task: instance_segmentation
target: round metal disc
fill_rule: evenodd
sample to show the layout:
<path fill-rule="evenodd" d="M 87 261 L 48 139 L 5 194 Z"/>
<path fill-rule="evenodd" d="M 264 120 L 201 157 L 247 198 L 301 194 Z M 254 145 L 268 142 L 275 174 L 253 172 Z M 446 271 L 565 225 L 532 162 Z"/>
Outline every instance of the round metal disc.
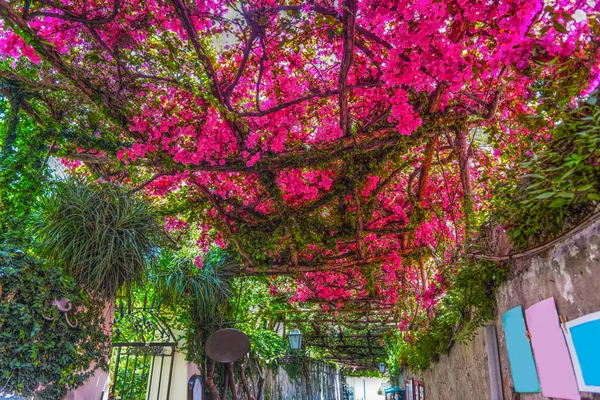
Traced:
<path fill-rule="evenodd" d="M 205 350 L 208 357 L 215 361 L 222 363 L 227 363 L 236 361 L 242 358 L 249 351 L 250 347 L 249 339 L 246 334 L 236 329 L 229 328 L 216 331 L 207 339 Z"/>

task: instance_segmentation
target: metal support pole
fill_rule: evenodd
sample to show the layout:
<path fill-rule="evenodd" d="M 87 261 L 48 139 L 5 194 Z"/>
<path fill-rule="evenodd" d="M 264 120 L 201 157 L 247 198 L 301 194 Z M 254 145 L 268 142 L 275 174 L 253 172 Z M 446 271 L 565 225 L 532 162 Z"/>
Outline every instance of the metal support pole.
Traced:
<path fill-rule="evenodd" d="M 490 382 L 491 396 L 491 400 L 503 400 L 503 389 L 502 382 L 498 349 L 496 326 L 494 325 L 486 325 L 485 328 L 486 345 L 488 360 L 488 366 Z"/>
<path fill-rule="evenodd" d="M 364 379 L 363 380 L 363 386 L 364 396 L 364 400 L 367 400 L 366 391 L 366 383 Z"/>

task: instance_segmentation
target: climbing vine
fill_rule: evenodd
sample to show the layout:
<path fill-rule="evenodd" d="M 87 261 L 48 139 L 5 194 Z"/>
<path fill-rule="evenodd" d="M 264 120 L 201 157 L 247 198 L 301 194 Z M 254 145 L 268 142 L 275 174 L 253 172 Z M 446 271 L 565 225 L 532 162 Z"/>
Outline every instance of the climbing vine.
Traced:
<path fill-rule="evenodd" d="M 14 248 L 3 246 L 0 250 L 0 391 L 4 393 L 14 393 L 29 397 L 51 400 L 62 398 L 71 390 L 83 384 L 97 368 L 107 369 L 106 359 L 109 351 L 109 339 L 104 332 L 103 303 L 91 297 L 75 284 L 74 280 L 58 269 Z M 64 297 L 71 301 L 70 324 L 56 308 L 51 303 Z"/>

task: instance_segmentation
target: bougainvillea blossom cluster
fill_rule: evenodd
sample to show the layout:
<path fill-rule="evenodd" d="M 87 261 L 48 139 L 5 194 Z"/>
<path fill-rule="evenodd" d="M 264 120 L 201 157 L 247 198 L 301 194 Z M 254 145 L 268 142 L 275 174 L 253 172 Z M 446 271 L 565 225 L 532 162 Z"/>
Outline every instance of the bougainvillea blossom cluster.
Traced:
<path fill-rule="evenodd" d="M 6 74 L 19 81 L 19 72 L 28 68 L 54 83 L 43 90 L 56 90 L 94 114 L 94 127 L 83 117 L 69 120 L 69 130 L 78 132 L 79 141 L 57 139 L 52 149 L 65 158 L 127 171 L 106 178 L 141 187 L 136 192 L 160 204 L 169 203 L 164 229 L 172 233 L 190 231 L 204 250 L 215 242 L 236 252 L 244 266 L 241 274 L 292 275 L 296 285 L 273 289 L 274 295 L 286 294 L 294 302 L 316 300 L 332 310 L 364 300 L 383 305 L 405 305 L 414 312 L 430 313 L 444 290 L 443 277 L 452 262 L 435 262 L 435 258 L 451 259 L 469 234 L 469 215 L 484 209 L 490 190 L 483 175 L 493 173 L 501 153 L 524 137 L 542 136 L 506 123 L 536 112 L 530 86 L 552 73 L 539 67 L 553 60 L 574 59 L 591 73 L 586 94 L 600 83 L 600 64 L 594 49 L 599 4 L 595 1 L 539 0 L 472 1 L 468 0 L 259 0 L 241 1 L 123 0 L 1 1 L 0 49 Z M 505 140 L 492 149 L 480 133 L 493 127 Z M 88 140 L 92 127 L 99 139 L 111 137 L 110 143 Z M 412 315 L 399 323 L 405 330 Z M 37 85 L 22 76 L 22 84 Z"/>

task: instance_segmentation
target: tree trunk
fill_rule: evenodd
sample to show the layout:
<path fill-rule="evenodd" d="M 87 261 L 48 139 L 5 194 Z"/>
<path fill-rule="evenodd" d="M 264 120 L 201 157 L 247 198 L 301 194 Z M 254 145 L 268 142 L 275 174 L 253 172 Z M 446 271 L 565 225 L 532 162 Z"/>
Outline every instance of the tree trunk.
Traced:
<path fill-rule="evenodd" d="M 232 399 L 235 400 L 239 400 L 239 396 L 237 391 L 236 389 L 234 373 L 234 365 L 231 361 L 227 366 L 228 370 L 228 374 L 229 385 L 231 389 L 232 393 Z"/>
<path fill-rule="evenodd" d="M 463 209 L 465 220 L 465 232 L 468 236 L 471 225 L 471 220 L 473 208 L 472 185 L 471 183 L 469 167 L 469 147 L 467 141 L 467 137 L 468 131 L 464 128 L 460 128 L 456 134 L 456 143 L 455 141 L 456 150 L 459 162 L 460 176 L 464 196 L 463 205 Z"/>
<path fill-rule="evenodd" d="M 240 370 L 240 379 L 242 386 L 244 392 L 247 400 L 255 400 L 255 398 L 254 397 L 250 391 L 246 377 L 246 375 L 245 371 L 249 361 L 249 356 L 247 355 L 244 359 L 241 365 Z"/>
<path fill-rule="evenodd" d="M 262 368 L 257 359 L 256 364 L 256 365 L 259 376 L 257 387 L 257 392 L 256 400 L 262 400 L 263 398 L 263 392 L 265 380 Z"/>
<path fill-rule="evenodd" d="M 223 386 L 224 390 L 223 395 L 223 400 L 227 400 L 227 396 L 229 387 L 229 377 L 230 371 L 229 373 L 229 368 L 226 368 L 226 370 L 223 382 Z"/>
<path fill-rule="evenodd" d="M 252 366 L 250 363 L 250 377 L 252 393 L 253 397 L 255 400 L 258 399 L 257 394 L 257 386 L 254 377 L 255 374 L 252 371 Z"/>
<path fill-rule="evenodd" d="M 212 400 L 220 400 L 220 396 L 217 388 L 214 383 L 214 377 L 215 361 L 211 360 L 209 369 L 208 374 L 206 378 L 206 383 L 210 391 L 212 396 Z"/>

